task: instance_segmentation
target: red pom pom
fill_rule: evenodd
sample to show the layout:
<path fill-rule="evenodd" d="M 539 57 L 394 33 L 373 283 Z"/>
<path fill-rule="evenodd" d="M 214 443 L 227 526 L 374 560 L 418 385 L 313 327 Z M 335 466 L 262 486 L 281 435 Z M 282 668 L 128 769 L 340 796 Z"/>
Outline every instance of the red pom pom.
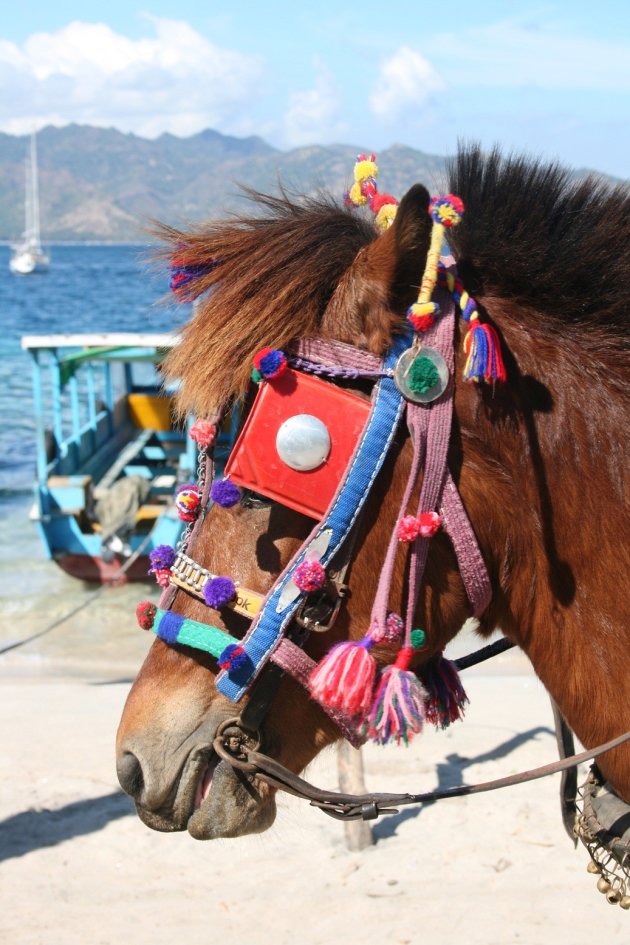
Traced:
<path fill-rule="evenodd" d="M 138 604 L 136 608 L 136 616 L 139 626 L 144 630 L 149 630 L 152 628 L 155 618 L 157 610 L 156 605 L 149 601 L 143 601 Z"/>
<path fill-rule="evenodd" d="M 435 511 L 423 512 L 418 518 L 419 534 L 423 537 L 432 537 L 438 530 L 441 524 L 441 518 Z"/>
<path fill-rule="evenodd" d="M 361 194 L 367 199 L 370 204 L 377 192 L 377 187 L 373 178 L 369 177 L 362 181 L 360 186 Z"/>
<path fill-rule="evenodd" d="M 398 201 L 391 195 L 384 193 L 376 193 L 372 198 L 370 202 L 370 208 L 374 214 L 377 214 L 382 207 L 389 204 L 396 205 Z"/>
<path fill-rule="evenodd" d="M 411 324 L 415 331 L 421 332 L 429 330 L 434 325 L 436 318 L 435 314 L 414 315 L 413 313 L 409 312 L 407 316 L 408 320 Z"/>
<path fill-rule="evenodd" d="M 415 540 L 420 533 L 420 525 L 417 518 L 415 516 L 409 515 L 402 518 L 398 525 L 398 537 L 400 541 L 411 542 Z"/>

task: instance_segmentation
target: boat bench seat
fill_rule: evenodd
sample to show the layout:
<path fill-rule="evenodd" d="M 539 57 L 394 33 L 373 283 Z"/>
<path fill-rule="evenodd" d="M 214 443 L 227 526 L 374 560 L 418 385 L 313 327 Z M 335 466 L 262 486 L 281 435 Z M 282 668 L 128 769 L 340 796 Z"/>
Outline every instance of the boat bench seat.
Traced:
<path fill-rule="evenodd" d="M 64 512 L 71 513 L 77 513 L 90 507 L 92 503 L 92 476 L 83 474 L 73 475 L 54 475 L 49 477 L 47 483 L 51 505 Z"/>

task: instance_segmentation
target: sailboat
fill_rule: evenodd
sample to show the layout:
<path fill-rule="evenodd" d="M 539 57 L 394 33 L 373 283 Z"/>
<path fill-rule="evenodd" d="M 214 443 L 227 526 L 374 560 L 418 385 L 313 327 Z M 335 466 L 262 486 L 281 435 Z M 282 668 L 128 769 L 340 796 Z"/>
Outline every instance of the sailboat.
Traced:
<path fill-rule="evenodd" d="M 30 142 L 30 158 L 26 159 L 25 188 L 25 228 L 21 241 L 12 247 L 12 254 L 9 264 L 11 272 L 22 275 L 47 272 L 50 261 L 49 256 L 43 251 L 40 240 L 39 201 L 36 134 L 32 132 Z"/>

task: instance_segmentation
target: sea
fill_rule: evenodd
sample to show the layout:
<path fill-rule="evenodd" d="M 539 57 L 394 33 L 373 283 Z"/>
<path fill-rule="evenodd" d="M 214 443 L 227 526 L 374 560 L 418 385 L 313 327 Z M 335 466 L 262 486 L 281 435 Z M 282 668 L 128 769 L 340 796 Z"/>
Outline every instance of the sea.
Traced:
<path fill-rule="evenodd" d="M 35 465 L 35 446 L 31 362 L 30 355 L 21 349 L 22 336 L 113 331 L 174 331 L 190 317 L 189 306 L 168 305 L 167 275 L 153 264 L 150 247 L 138 245 L 75 244 L 50 246 L 51 264 L 48 273 L 23 277 L 14 275 L 9 270 L 10 247 L 0 245 L 0 646 L 40 633 L 53 621 L 86 602 L 95 601 L 55 629 L 0 656 L 0 673 L 85 671 L 92 668 L 98 675 L 103 665 L 132 667 L 146 648 L 146 643 L 137 644 L 133 605 L 145 592 L 136 585 L 111 588 L 95 596 L 96 587 L 69 577 L 45 557 L 36 528 L 29 515 L 32 506 Z"/>

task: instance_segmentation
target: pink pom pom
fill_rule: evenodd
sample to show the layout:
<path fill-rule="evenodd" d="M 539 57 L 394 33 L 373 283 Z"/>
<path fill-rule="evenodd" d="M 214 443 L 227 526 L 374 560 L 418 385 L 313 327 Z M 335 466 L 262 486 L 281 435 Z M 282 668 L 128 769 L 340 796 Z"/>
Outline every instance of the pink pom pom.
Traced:
<path fill-rule="evenodd" d="M 439 530 L 441 523 L 440 515 L 433 511 L 421 513 L 417 520 L 419 528 L 419 534 L 423 537 L 431 537 Z"/>
<path fill-rule="evenodd" d="M 314 698 L 321 703 L 355 717 L 364 718 L 370 708 L 377 663 L 368 651 L 373 642 L 369 633 L 360 643 L 346 642 L 335 645 L 310 676 L 309 687 Z"/>
<path fill-rule="evenodd" d="M 325 570 L 319 561 L 303 561 L 296 568 L 292 576 L 292 580 L 301 592 L 306 593 L 310 593 L 321 588 L 324 584 L 326 579 L 326 574 Z"/>
<path fill-rule="evenodd" d="M 189 436 L 196 442 L 200 448 L 206 448 L 213 443 L 216 435 L 216 426 L 209 421 L 201 419 L 195 421 L 191 426 Z"/>
<path fill-rule="evenodd" d="M 370 635 L 375 644 L 395 642 L 401 639 L 404 631 L 404 623 L 400 615 L 394 612 L 390 612 L 387 614 L 385 626 L 382 630 L 376 621 L 373 624 L 370 631 Z"/>
<path fill-rule="evenodd" d="M 398 537 L 400 541 L 411 542 L 415 540 L 420 533 L 420 525 L 417 518 L 415 516 L 409 515 L 402 518 L 398 525 Z"/>
<path fill-rule="evenodd" d="M 153 572 L 157 582 L 157 584 L 163 588 L 169 587 L 172 573 L 171 569 L 159 569 Z"/>
<path fill-rule="evenodd" d="M 427 538 L 433 536 L 437 531 L 441 524 L 441 518 L 436 512 L 431 511 L 422 513 L 417 517 L 409 515 L 400 520 L 398 527 L 398 537 L 400 541 L 410 542 L 415 540 L 419 536 Z"/>

